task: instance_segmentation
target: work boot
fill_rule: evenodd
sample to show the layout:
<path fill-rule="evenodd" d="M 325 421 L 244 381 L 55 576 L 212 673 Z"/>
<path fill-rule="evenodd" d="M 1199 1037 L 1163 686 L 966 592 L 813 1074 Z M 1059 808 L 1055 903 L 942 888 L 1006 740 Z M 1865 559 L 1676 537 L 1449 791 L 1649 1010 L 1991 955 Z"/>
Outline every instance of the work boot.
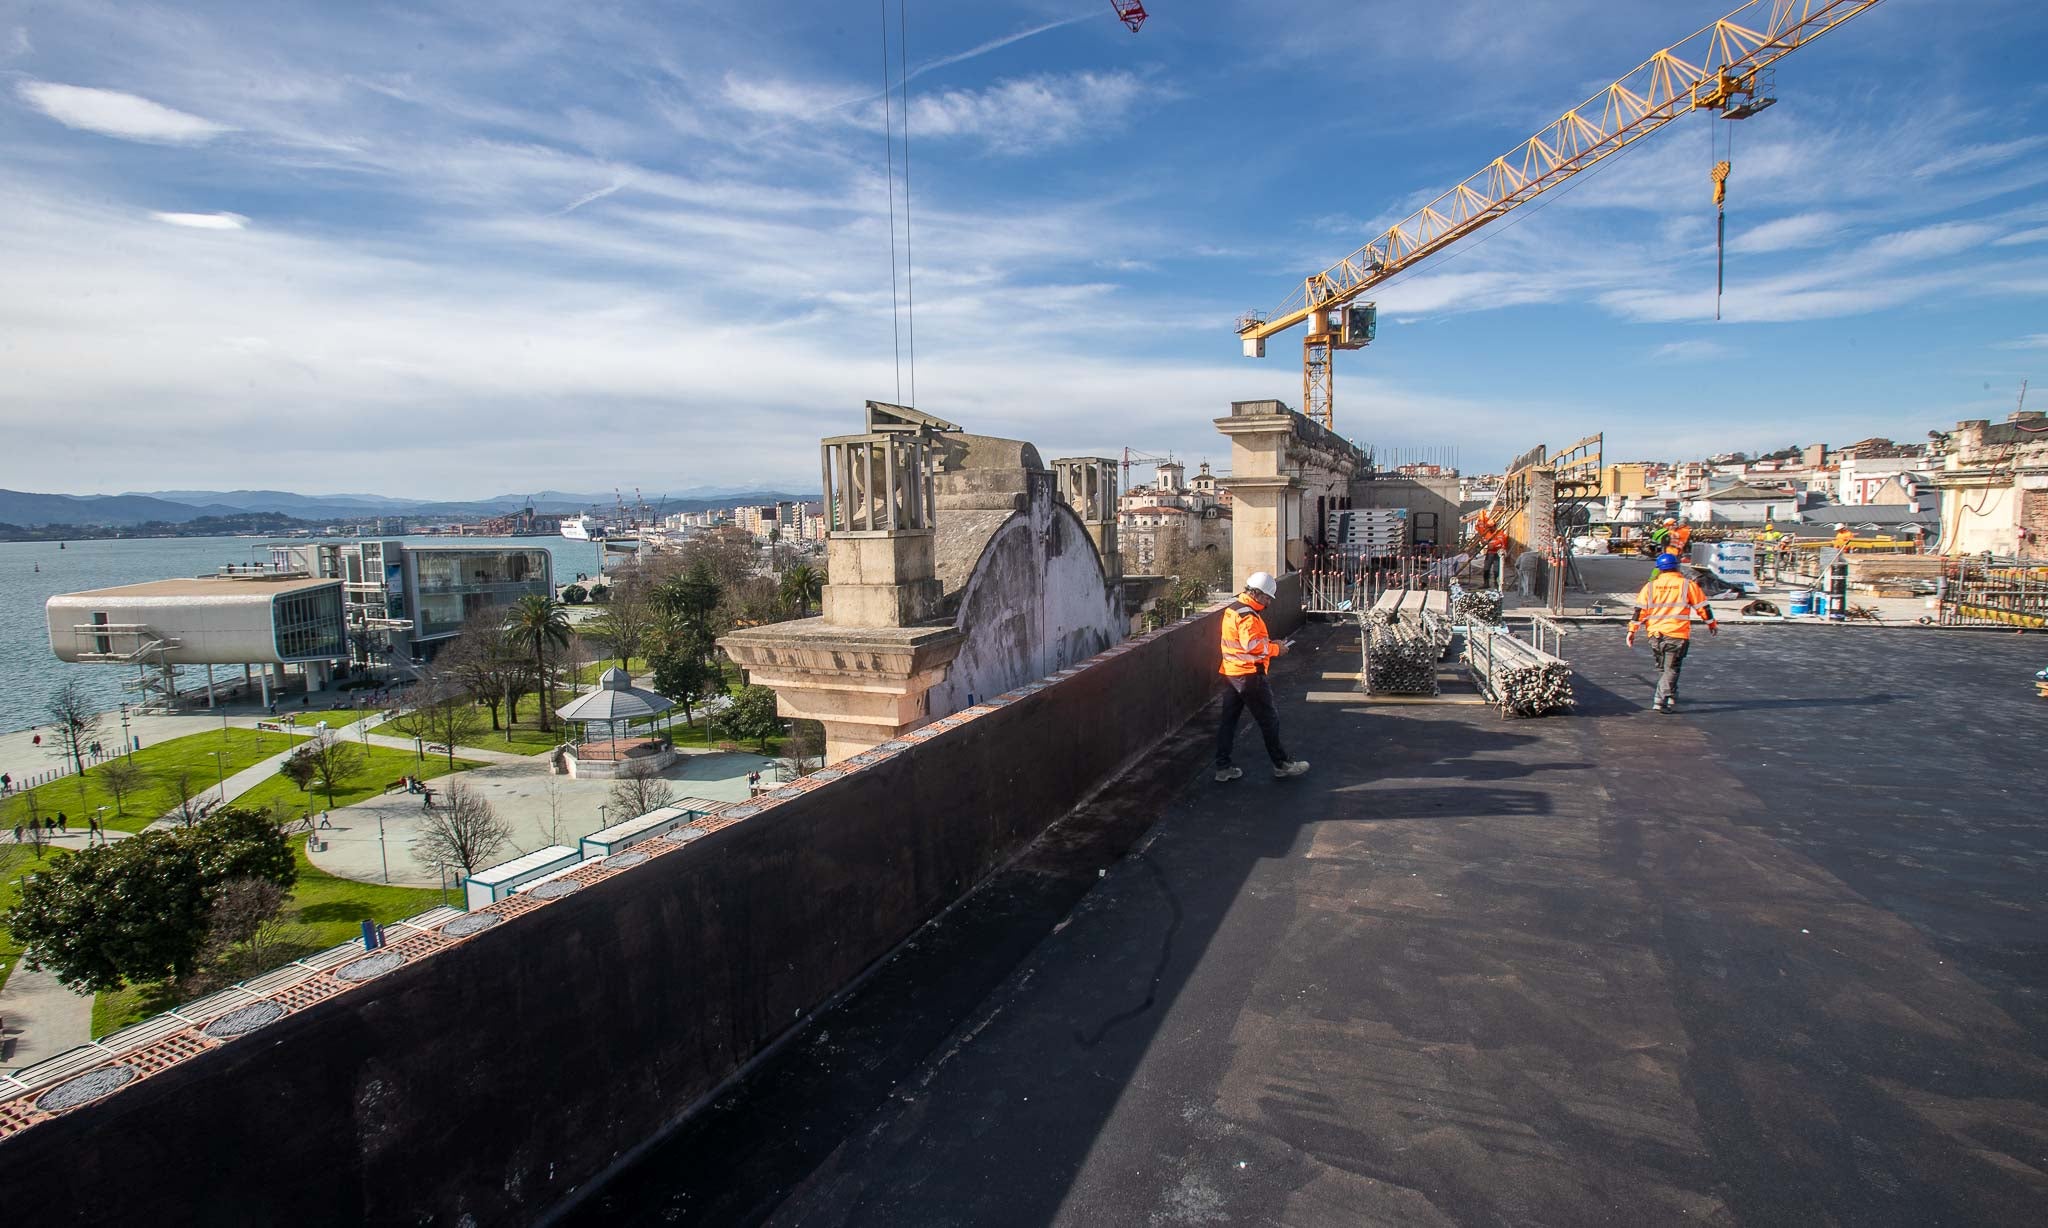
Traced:
<path fill-rule="evenodd" d="M 1274 777 L 1279 778 L 1290 778 L 1299 776 L 1309 770 L 1310 764 L 1306 761 L 1297 760 L 1278 765 L 1274 769 Z"/>
<path fill-rule="evenodd" d="M 1225 765 L 1216 769 L 1214 775 L 1214 780 L 1219 783 L 1232 781 L 1241 778 L 1243 773 L 1239 767 Z"/>
<path fill-rule="evenodd" d="M 1658 710 L 1664 714 L 1671 715 L 1675 715 L 1677 711 L 1675 698 L 1667 698 L 1661 702 Z"/>

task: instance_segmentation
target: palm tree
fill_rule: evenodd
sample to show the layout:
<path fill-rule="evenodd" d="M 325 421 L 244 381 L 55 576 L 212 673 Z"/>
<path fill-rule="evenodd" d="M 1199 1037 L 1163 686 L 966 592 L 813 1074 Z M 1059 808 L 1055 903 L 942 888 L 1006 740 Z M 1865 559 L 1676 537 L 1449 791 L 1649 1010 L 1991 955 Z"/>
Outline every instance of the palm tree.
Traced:
<path fill-rule="evenodd" d="M 571 634 L 564 605 L 549 595 L 529 594 L 520 598 L 512 608 L 506 625 L 510 639 L 524 650 L 531 652 L 544 690 L 541 712 L 541 731 L 551 730 L 552 706 L 551 677 L 546 657 L 547 647 L 551 644 L 566 649 Z"/>
<path fill-rule="evenodd" d="M 810 616 L 811 603 L 820 597 L 823 579 L 817 570 L 807 563 L 798 562 L 783 573 L 780 588 L 780 596 L 785 606 L 795 606 L 798 618 L 806 618 Z"/>

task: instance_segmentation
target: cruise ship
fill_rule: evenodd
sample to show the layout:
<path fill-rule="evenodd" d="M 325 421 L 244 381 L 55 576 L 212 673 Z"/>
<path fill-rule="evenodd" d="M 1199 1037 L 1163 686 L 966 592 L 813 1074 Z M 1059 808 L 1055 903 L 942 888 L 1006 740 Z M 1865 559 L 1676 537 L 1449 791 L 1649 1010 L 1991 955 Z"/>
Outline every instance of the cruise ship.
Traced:
<path fill-rule="evenodd" d="M 582 541 L 603 541 L 607 535 L 608 527 L 605 521 L 587 514 L 563 518 L 560 525 L 560 533 L 564 538 Z"/>

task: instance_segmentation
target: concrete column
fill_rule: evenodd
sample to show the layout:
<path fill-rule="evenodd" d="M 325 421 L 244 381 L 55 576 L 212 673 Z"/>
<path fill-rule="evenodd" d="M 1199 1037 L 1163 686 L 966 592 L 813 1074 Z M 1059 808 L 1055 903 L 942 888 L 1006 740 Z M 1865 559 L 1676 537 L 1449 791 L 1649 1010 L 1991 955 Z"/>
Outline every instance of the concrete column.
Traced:
<path fill-rule="evenodd" d="M 267 708 L 271 701 L 270 688 L 270 675 L 267 668 L 258 675 L 261 691 L 261 702 Z"/>
<path fill-rule="evenodd" d="M 214 708 L 216 703 L 214 691 L 214 678 L 213 665 L 209 663 L 205 666 L 207 686 L 207 707 L 210 709 Z"/>

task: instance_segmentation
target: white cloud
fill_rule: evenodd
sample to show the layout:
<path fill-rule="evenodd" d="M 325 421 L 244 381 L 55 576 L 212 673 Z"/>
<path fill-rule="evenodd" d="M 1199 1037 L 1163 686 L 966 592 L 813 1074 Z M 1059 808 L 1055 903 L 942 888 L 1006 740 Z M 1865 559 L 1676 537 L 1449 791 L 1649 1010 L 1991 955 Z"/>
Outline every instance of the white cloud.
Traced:
<path fill-rule="evenodd" d="M 1994 241 L 1994 246 L 2016 246 L 2044 242 L 2048 242 L 2048 227 L 2038 227 L 2015 232 L 2004 236 Z"/>
<path fill-rule="evenodd" d="M 176 226 L 196 229 L 215 230 L 241 230 L 247 227 L 249 220 L 246 216 L 230 212 L 198 213 L 174 212 L 152 212 L 150 216 L 157 221 Z"/>
<path fill-rule="evenodd" d="M 1817 212 L 1781 218 L 1759 224 L 1740 227 L 1728 244 L 1728 251 L 1735 253 L 1766 253 L 1819 246 L 1840 239 L 1844 224 L 1842 219 L 1833 213 Z"/>
<path fill-rule="evenodd" d="M 2036 333 L 1999 344 L 1997 348 L 2015 350 L 2048 350 L 2048 333 Z"/>
<path fill-rule="evenodd" d="M 24 26 L 16 26 L 11 30 L 9 35 L 7 55 L 11 57 L 26 56 L 34 50 L 33 45 L 28 29 Z"/>
<path fill-rule="evenodd" d="M 1650 352 L 1651 361 L 1680 363 L 1704 361 L 1724 357 L 1731 352 L 1729 347 L 1719 342 L 1707 339 L 1689 339 L 1662 344 Z"/>
<path fill-rule="evenodd" d="M 910 128 L 913 138 L 976 138 L 1000 152 L 1022 152 L 1071 142 L 1088 132 L 1119 124 L 1149 89 L 1131 73 L 1121 71 L 1106 73 L 1085 72 L 1005 80 L 981 90 L 953 90 L 938 94 L 912 95 L 910 106 Z"/>
<path fill-rule="evenodd" d="M 110 90 L 27 80 L 16 85 L 19 96 L 55 121 L 73 128 L 136 141 L 179 144 L 203 142 L 231 129 L 200 117 L 178 111 L 133 94 Z"/>

